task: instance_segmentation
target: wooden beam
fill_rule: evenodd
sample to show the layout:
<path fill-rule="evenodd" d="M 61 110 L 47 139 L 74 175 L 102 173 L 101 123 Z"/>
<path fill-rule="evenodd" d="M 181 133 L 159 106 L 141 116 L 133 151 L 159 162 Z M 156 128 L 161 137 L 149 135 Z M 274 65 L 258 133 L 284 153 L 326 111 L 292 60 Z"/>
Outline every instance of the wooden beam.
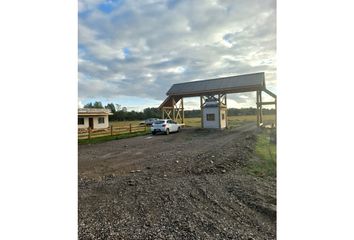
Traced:
<path fill-rule="evenodd" d="M 259 104 L 264 105 L 271 105 L 276 104 L 276 101 L 272 102 L 262 102 Z"/>
<path fill-rule="evenodd" d="M 267 93 L 269 95 L 276 99 L 277 97 L 275 94 L 268 90 L 269 89 L 264 88 L 263 91 Z"/>

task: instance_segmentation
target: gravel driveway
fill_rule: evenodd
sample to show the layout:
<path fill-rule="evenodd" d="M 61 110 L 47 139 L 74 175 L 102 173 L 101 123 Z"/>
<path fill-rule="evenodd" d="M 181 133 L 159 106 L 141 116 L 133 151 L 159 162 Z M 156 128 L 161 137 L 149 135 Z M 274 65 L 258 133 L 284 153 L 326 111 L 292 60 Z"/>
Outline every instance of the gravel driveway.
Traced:
<path fill-rule="evenodd" d="M 248 174 L 245 168 L 249 160 L 253 158 L 257 129 L 254 122 L 244 124 L 240 127 L 226 130 L 213 130 L 186 128 L 179 133 L 167 135 L 143 136 L 97 144 L 79 146 L 79 239 L 275 239 L 276 231 L 276 178 L 259 178 Z"/>

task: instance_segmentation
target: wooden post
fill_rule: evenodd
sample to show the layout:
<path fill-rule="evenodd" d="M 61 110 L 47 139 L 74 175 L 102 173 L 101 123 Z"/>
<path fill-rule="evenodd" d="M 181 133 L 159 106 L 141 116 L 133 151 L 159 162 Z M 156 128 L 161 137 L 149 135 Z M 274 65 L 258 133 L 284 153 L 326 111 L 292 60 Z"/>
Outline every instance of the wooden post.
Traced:
<path fill-rule="evenodd" d="M 201 115 L 201 127 L 204 128 L 203 117 L 203 96 L 200 96 L 200 101 Z"/>
<path fill-rule="evenodd" d="M 259 112 L 259 91 L 257 91 L 256 94 L 256 102 L 257 108 L 256 112 L 257 118 L 257 127 L 261 126 L 260 125 Z"/>
<path fill-rule="evenodd" d="M 259 94 L 259 98 L 260 106 L 259 104 L 260 112 L 260 124 L 263 124 L 263 120 L 262 107 L 262 91 L 260 91 Z"/>
<path fill-rule="evenodd" d="M 227 130 L 229 126 L 228 121 L 228 116 L 227 101 L 227 96 L 225 92 L 225 107 L 226 107 L 225 111 L 226 125 Z"/>
<path fill-rule="evenodd" d="M 132 126 L 130 122 L 129 128 L 129 132 L 132 133 Z"/>
<path fill-rule="evenodd" d="M 165 108 L 162 108 L 162 119 L 164 119 Z"/>
<path fill-rule="evenodd" d="M 91 128 L 89 126 L 88 131 L 88 138 L 90 141 L 91 137 Z"/>
<path fill-rule="evenodd" d="M 184 113 L 184 109 L 183 96 L 181 100 L 182 112 L 182 124 L 184 124 L 184 116 L 185 118 Z"/>
<path fill-rule="evenodd" d="M 172 117 L 174 121 L 176 121 L 175 116 L 175 105 L 176 103 L 174 98 L 172 98 L 173 112 L 173 113 Z"/>
<path fill-rule="evenodd" d="M 277 128 L 277 101 L 275 98 L 275 121 L 274 125 L 276 125 L 273 127 Z"/>
<path fill-rule="evenodd" d="M 113 136 L 113 125 L 111 125 L 110 128 L 111 136 Z"/>
<path fill-rule="evenodd" d="M 218 98 L 219 104 L 218 103 L 219 107 L 219 111 L 218 115 L 220 116 L 218 116 L 219 122 L 219 129 L 221 129 L 221 98 L 220 94 L 218 94 Z"/>

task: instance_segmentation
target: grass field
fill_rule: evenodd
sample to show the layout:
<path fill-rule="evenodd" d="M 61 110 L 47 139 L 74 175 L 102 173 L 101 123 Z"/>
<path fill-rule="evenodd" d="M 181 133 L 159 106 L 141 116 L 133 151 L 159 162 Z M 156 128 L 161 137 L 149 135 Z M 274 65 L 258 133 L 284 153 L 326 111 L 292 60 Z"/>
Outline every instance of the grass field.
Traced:
<path fill-rule="evenodd" d="M 276 177 L 276 143 L 269 140 L 273 137 L 274 138 L 276 133 L 272 130 L 263 130 L 263 132 L 257 136 L 257 140 L 255 150 L 256 156 L 259 158 L 254 161 L 248 166 L 250 172 L 258 176 L 269 176 Z"/>
<path fill-rule="evenodd" d="M 230 127 L 235 127 L 240 125 L 240 123 L 244 122 L 248 122 L 252 121 L 256 122 L 257 120 L 256 115 L 248 115 L 246 116 L 229 116 L 228 119 L 229 123 L 228 121 Z M 186 126 L 201 127 L 201 118 L 185 118 L 185 122 Z M 267 121 L 274 122 L 275 118 L 275 116 L 273 115 L 263 115 L 263 121 Z"/>

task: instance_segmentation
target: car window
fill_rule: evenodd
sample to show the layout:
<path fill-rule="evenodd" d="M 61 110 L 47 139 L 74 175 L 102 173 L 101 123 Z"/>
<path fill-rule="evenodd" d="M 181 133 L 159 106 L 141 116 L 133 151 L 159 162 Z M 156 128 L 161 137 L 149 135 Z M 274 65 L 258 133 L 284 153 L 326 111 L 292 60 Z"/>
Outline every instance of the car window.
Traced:
<path fill-rule="evenodd" d="M 163 124 L 165 121 L 158 120 L 160 121 L 156 121 L 153 123 L 158 124 Z"/>
<path fill-rule="evenodd" d="M 168 120 L 167 123 L 172 123 L 172 121 L 170 120 Z"/>

